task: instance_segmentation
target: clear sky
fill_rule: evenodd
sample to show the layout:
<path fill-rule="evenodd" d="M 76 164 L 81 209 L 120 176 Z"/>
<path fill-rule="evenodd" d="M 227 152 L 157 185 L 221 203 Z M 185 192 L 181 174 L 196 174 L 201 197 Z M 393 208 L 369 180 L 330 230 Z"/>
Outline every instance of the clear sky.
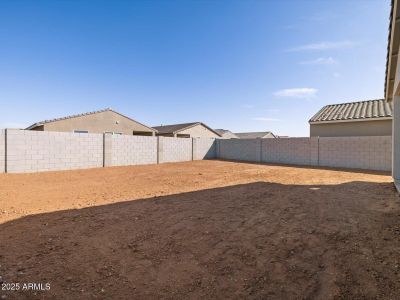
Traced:
<path fill-rule="evenodd" d="M 201 121 L 214 128 L 223 128 L 235 131 L 272 131 L 278 135 L 309 136 L 308 119 L 324 105 L 383 97 L 390 0 L 330 1 L 91 1 L 23 1 L 1 0 L 0 5 L 0 127 L 23 127 L 42 120 L 110 107 L 150 126 L 165 124 Z"/>

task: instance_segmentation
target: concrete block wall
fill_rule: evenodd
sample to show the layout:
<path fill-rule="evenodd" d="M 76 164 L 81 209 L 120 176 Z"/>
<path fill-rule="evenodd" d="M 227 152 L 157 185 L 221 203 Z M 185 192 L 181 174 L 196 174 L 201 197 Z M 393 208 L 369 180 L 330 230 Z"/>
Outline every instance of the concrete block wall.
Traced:
<path fill-rule="evenodd" d="M 262 162 L 268 162 L 290 164 L 311 165 L 311 138 L 284 138 L 282 139 L 262 139 Z"/>
<path fill-rule="evenodd" d="M 159 163 L 172 162 L 189 161 L 193 159 L 192 146 L 192 138 L 181 138 L 163 137 L 159 137 L 158 144 L 158 156 L 159 154 L 158 161 Z"/>
<path fill-rule="evenodd" d="M 0 172 L 18 173 L 48 171 L 79 169 L 96 167 L 119 166 L 145 164 L 152 164 L 168 162 L 190 161 L 194 159 L 204 159 L 216 157 L 216 143 L 214 138 L 180 138 L 141 136 L 102 134 L 94 134 L 58 132 L 29 131 L 13 129 L 4 130 L 0 129 Z"/>
<path fill-rule="evenodd" d="M 391 170 L 392 143 L 390 136 L 373 136 L 369 137 L 329 137 L 266 139 L 249 139 L 245 140 L 225 139 L 219 139 L 217 142 L 217 152 L 217 158 L 258 162 L 261 155 L 261 162 L 279 163 L 301 165 L 336 167 L 389 171 Z M 258 146 L 261 140 L 261 147 Z"/>
<path fill-rule="evenodd" d="M 118 135 L 111 135 L 111 165 L 114 166 L 139 165 L 142 164 L 157 164 L 157 137 L 147 136 L 140 136 Z"/>
<path fill-rule="evenodd" d="M 218 139 L 218 158 L 234 160 L 253 161 L 257 162 L 261 161 L 261 149 L 262 145 L 261 143 L 261 139 Z"/>
<path fill-rule="evenodd" d="M 6 139 L 5 130 L 0 130 L 0 172 L 17 173 L 77 169 L 108 166 L 116 166 L 186 161 L 218 157 L 224 159 L 265 162 L 365 169 L 391 171 L 391 136 L 359 137 L 300 138 L 276 139 L 227 139 L 154 137 L 101 134 L 83 134 L 59 132 L 50 132 L 15 130 L 8 129 Z"/>
<path fill-rule="evenodd" d="M 318 166 L 319 164 L 319 137 L 311 137 L 310 140 L 310 165 L 313 166 Z"/>
<path fill-rule="evenodd" d="M 193 160 L 199 160 L 215 158 L 216 156 L 216 139 L 214 138 L 193 138 Z"/>
<path fill-rule="evenodd" d="M 321 166 L 340 167 L 389 171 L 391 170 L 391 165 L 392 143 L 391 136 L 367 136 L 365 137 L 331 137 L 327 138 L 323 137 L 319 138 L 319 165 Z"/>
<path fill-rule="evenodd" d="M 113 135 L 110 133 L 105 133 L 103 136 L 103 167 L 108 167 L 113 165 L 112 160 L 113 153 L 112 150 L 112 141 Z"/>
<path fill-rule="evenodd" d="M 33 131 L 15 130 L 7 129 L 7 172 L 12 173 L 32 172 L 75 169 L 101 167 L 103 166 L 103 135 L 99 134 L 85 134 L 58 132 L 49 132 Z"/>
<path fill-rule="evenodd" d="M 0 173 L 4 173 L 5 171 L 5 131 L 4 129 L 0 129 Z"/>

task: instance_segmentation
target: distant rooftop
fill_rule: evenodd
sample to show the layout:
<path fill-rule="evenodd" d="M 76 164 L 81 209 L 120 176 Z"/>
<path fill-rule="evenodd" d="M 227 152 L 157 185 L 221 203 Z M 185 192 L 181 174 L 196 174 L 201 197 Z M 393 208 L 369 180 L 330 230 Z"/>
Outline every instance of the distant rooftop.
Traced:
<path fill-rule="evenodd" d="M 166 134 L 170 133 L 174 134 L 186 129 L 193 127 L 197 125 L 202 125 L 207 128 L 211 131 L 216 133 L 219 137 L 220 135 L 220 134 L 205 124 L 201 122 L 191 122 L 191 123 L 171 124 L 169 125 L 153 126 L 154 129 L 158 131 L 159 134 Z"/>
<path fill-rule="evenodd" d="M 226 133 L 230 133 L 231 131 L 230 130 L 222 129 L 214 129 L 215 131 L 221 135 L 225 134 Z"/>
<path fill-rule="evenodd" d="M 167 125 L 153 126 L 154 129 L 158 130 L 158 133 L 162 134 L 165 133 L 174 133 L 191 127 L 195 125 L 200 124 L 200 122 L 190 122 L 192 123 L 187 123 L 175 124 Z"/>
<path fill-rule="evenodd" d="M 234 133 L 241 139 L 250 139 L 259 138 L 263 138 L 268 135 L 272 135 L 274 138 L 275 136 L 272 132 L 268 131 L 265 132 L 250 132 Z"/>

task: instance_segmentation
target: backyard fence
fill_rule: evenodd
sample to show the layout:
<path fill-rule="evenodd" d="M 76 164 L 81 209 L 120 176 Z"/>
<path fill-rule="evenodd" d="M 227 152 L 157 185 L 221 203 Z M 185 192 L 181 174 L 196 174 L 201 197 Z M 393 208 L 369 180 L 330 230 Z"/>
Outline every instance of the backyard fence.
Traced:
<path fill-rule="evenodd" d="M 391 136 L 357 137 L 328 137 L 265 139 L 224 139 L 202 138 L 184 138 L 98 134 L 32 131 L 8 129 L 0 131 L 0 173 L 17 173 L 79 169 L 99 167 L 120 166 L 199 160 L 213 158 L 256 162 L 351 168 L 387 171 L 391 170 Z"/>
<path fill-rule="evenodd" d="M 216 147 L 214 138 L 183 138 L 122 135 L 52 132 L 8 129 L 0 131 L 0 172 L 15 173 L 34 172 L 91 168 L 113 166 L 120 166 L 198 160 L 216 157 L 215 151 Z"/>
<path fill-rule="evenodd" d="M 363 137 L 322 137 L 300 138 L 264 139 L 234 139 L 218 140 L 217 145 L 217 157 L 224 159 L 271 163 L 295 164 L 302 165 L 353 168 L 386 171 L 391 171 L 391 158 L 392 148 L 391 136 L 367 136 Z"/>

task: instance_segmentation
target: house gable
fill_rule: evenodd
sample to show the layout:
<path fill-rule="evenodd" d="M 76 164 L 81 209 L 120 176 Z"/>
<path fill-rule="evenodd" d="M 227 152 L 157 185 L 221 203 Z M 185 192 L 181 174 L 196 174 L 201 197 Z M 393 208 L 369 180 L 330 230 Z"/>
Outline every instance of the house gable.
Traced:
<path fill-rule="evenodd" d="M 221 137 L 202 123 L 198 123 L 198 124 L 182 130 L 180 130 L 177 132 L 178 134 L 189 135 L 192 137 L 209 137 L 216 138 Z"/>
<path fill-rule="evenodd" d="M 110 109 L 100 111 L 51 120 L 41 122 L 28 127 L 28 129 L 36 130 L 69 132 L 78 131 L 87 131 L 91 133 L 98 133 L 111 132 L 131 135 L 135 133 L 147 133 L 152 134 L 155 130 L 140 123 L 132 119 Z"/>

